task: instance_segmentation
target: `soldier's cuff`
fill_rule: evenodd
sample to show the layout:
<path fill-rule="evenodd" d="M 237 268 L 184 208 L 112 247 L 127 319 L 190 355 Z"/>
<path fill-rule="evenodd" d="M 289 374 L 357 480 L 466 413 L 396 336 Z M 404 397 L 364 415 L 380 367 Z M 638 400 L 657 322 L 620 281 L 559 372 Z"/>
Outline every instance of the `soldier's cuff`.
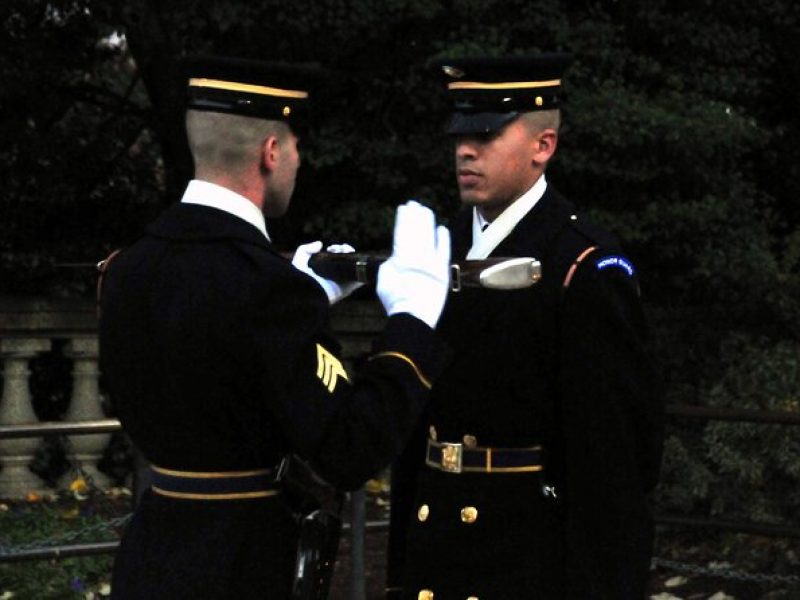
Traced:
<path fill-rule="evenodd" d="M 414 370 L 421 383 L 429 388 L 438 377 L 450 359 L 452 354 L 451 350 L 431 328 L 419 319 L 407 313 L 401 313 L 389 317 L 383 334 L 376 342 L 373 347 L 373 354 L 369 360 L 397 360 L 405 362 L 409 368 Z"/>

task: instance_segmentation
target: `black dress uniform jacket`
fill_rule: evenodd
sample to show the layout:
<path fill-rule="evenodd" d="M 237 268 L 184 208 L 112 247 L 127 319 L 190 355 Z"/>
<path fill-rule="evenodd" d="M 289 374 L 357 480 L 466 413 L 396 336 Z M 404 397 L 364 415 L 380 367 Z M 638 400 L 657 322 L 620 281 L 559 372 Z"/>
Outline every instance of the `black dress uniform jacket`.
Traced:
<path fill-rule="evenodd" d="M 221 210 L 197 205 L 178 204 L 168 209 L 138 242 L 115 257 L 104 276 L 101 306 L 101 362 L 115 410 L 128 434 L 150 462 L 165 469 L 200 472 L 226 472 L 275 467 L 291 451 L 308 460 L 328 483 L 354 489 L 399 454 L 429 393 L 423 380 L 437 376 L 443 348 L 427 325 L 407 314 L 390 317 L 373 355 L 357 375 L 346 373 L 339 360 L 339 346 L 328 330 L 329 302 L 320 286 L 281 257 L 254 226 Z M 175 499 L 147 491 L 126 532 L 115 563 L 112 592 L 118 599 L 286 598 L 289 594 L 296 549 L 296 524 L 283 496 L 229 501 Z"/>
<path fill-rule="evenodd" d="M 548 187 L 543 197 L 493 252 L 492 256 L 534 256 L 542 262 L 543 279 L 530 289 L 510 291 L 467 289 L 450 297 L 438 329 L 455 351 L 454 359 L 434 386 L 427 420 L 432 429 L 420 433 L 395 467 L 389 583 L 403 582 L 403 592 L 388 597 L 430 598 L 437 600 L 642 599 L 645 593 L 654 532 L 646 494 L 656 485 L 662 445 L 662 407 L 656 376 L 644 348 L 645 328 L 635 273 L 611 236 L 576 217 L 572 205 Z M 465 435 L 473 436 L 480 447 L 507 448 L 543 447 L 543 471 L 525 473 L 448 473 L 422 464 L 426 436 L 435 435 L 440 442 L 462 442 Z M 464 257 L 472 242 L 472 210 L 461 213 L 452 227 L 453 257 Z M 461 518 L 464 507 L 475 508 L 466 520 Z M 572 269 L 568 288 L 563 286 Z"/>

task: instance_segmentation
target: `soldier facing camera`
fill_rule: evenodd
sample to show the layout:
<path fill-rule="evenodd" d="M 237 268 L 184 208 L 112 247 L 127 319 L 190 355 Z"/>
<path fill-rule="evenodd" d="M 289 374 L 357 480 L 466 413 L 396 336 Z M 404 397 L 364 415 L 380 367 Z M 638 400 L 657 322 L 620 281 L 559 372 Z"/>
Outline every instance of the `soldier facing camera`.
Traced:
<path fill-rule="evenodd" d="M 662 445 L 662 405 L 655 373 L 645 348 L 646 331 L 636 270 L 612 235 L 587 221 L 547 180 L 545 172 L 558 144 L 563 74 L 571 58 L 563 53 L 529 56 L 447 59 L 437 65 L 453 107 L 447 131 L 454 143 L 457 181 L 463 209 L 451 224 L 453 259 L 482 259 L 494 256 L 533 256 L 542 263 L 542 279 L 530 289 L 488 292 L 477 287 L 450 298 L 437 329 L 456 353 L 434 385 L 422 427 L 394 469 L 387 597 L 420 600 L 539 600 L 642 599 L 646 592 L 654 529 L 647 497 L 657 481 Z"/>

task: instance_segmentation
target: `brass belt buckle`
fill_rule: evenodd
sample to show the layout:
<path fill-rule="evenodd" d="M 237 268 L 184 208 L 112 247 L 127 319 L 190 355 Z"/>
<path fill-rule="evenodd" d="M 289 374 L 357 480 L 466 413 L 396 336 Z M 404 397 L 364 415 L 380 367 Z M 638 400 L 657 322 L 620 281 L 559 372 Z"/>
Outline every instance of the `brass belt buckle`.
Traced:
<path fill-rule="evenodd" d="M 442 443 L 441 448 L 442 453 L 441 458 L 441 466 L 443 471 L 455 473 L 462 473 L 463 447 L 462 443 Z"/>

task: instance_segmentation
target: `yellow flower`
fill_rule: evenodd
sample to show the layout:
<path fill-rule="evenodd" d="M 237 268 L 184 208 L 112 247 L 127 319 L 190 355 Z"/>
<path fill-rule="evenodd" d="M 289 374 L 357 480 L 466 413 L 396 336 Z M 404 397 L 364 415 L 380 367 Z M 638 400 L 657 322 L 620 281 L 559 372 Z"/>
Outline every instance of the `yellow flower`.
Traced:
<path fill-rule="evenodd" d="M 71 482 L 69 488 L 75 498 L 80 501 L 85 500 L 89 497 L 90 488 L 86 482 L 83 478 L 77 478 Z"/>
<path fill-rule="evenodd" d="M 32 503 L 38 502 L 41 499 L 38 493 L 31 491 L 29 491 L 26 495 L 26 501 Z"/>
<path fill-rule="evenodd" d="M 382 485 L 380 481 L 376 479 L 369 479 L 365 485 L 365 488 L 368 493 L 375 494 L 380 493 L 382 489 Z"/>
<path fill-rule="evenodd" d="M 82 478 L 77 478 L 71 482 L 69 487 L 70 491 L 80 493 L 86 493 L 89 489 L 86 481 Z"/>
<path fill-rule="evenodd" d="M 62 519 L 67 520 L 72 520 L 77 518 L 80 514 L 80 510 L 76 507 L 74 508 L 68 509 L 61 511 L 60 515 Z"/>

